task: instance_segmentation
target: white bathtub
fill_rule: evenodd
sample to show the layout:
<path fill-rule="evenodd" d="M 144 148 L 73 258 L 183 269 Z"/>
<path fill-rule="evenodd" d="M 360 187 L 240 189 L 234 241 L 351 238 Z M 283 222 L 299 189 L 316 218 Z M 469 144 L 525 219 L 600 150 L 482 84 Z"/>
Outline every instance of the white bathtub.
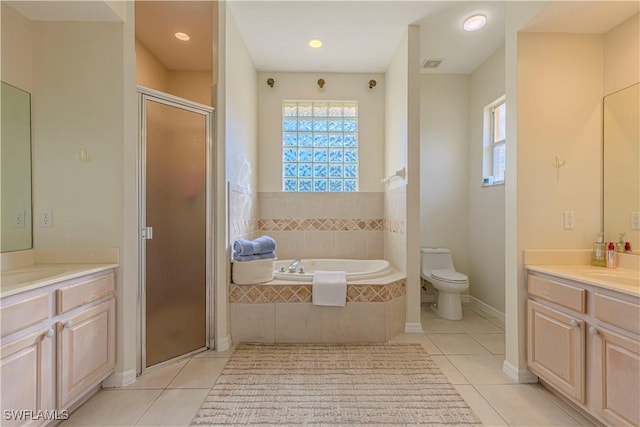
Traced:
<path fill-rule="evenodd" d="M 312 282 L 313 276 L 314 271 L 345 271 L 347 275 L 347 281 L 367 279 L 382 277 L 391 273 L 394 271 L 388 261 L 384 260 L 367 260 L 345 259 L 302 259 L 296 268 L 296 273 L 288 273 L 288 267 L 294 260 L 276 260 L 274 278 L 276 280 Z M 298 272 L 302 266 L 303 273 Z"/>

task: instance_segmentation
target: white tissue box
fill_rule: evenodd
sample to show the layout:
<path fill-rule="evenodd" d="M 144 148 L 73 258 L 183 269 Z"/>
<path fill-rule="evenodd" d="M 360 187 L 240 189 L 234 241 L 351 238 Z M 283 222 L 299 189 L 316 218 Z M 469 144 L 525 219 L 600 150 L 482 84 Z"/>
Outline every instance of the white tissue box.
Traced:
<path fill-rule="evenodd" d="M 248 261 L 233 261 L 232 266 L 232 282 L 241 285 L 262 283 L 270 281 L 274 279 L 274 271 L 276 259 L 267 259 Z"/>

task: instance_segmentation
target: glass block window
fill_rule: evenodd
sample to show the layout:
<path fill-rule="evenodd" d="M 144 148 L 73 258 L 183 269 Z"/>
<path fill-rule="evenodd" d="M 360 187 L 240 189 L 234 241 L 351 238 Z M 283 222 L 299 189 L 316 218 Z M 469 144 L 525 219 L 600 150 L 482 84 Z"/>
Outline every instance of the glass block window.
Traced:
<path fill-rule="evenodd" d="M 359 161 L 358 144 L 358 106 L 356 101 L 284 101 L 282 112 L 282 187 L 284 192 L 358 192 Z"/>

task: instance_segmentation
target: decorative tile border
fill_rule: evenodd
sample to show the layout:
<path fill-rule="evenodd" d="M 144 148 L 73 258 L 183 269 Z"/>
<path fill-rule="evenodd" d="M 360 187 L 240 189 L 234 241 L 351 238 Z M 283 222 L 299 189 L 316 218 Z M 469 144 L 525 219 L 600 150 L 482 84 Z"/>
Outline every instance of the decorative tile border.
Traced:
<path fill-rule="evenodd" d="M 310 303 L 312 294 L 312 284 L 306 284 L 276 285 L 270 284 L 243 285 L 230 284 L 229 293 L 229 303 L 247 303 L 251 304 L 260 303 Z M 362 302 L 386 302 L 405 295 L 406 291 L 406 279 L 401 279 L 385 284 L 381 284 L 347 285 L 347 302 L 357 303 Z"/>
<path fill-rule="evenodd" d="M 261 232 L 276 231 L 382 231 L 384 219 L 344 219 L 322 218 L 315 219 L 262 219 L 258 220 L 258 226 Z"/>

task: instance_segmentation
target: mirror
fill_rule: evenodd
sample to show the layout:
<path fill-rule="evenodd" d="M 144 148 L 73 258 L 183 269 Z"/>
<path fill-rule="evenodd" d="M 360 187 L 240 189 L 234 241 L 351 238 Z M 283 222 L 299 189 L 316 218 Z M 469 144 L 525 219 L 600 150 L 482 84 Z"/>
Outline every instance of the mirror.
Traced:
<path fill-rule="evenodd" d="M 624 89 L 604 97 L 604 110 L 603 122 L 604 126 L 603 177 L 603 217 L 605 237 L 607 241 L 618 241 L 620 233 L 625 233 L 627 241 L 631 242 L 634 253 L 638 255 L 640 247 L 640 126 L 640 82 Z"/>
<path fill-rule="evenodd" d="M 0 248 L 1 252 L 6 252 L 30 249 L 32 245 L 31 145 L 31 101 L 29 93 L 3 82 L 0 89 L 1 107 L 0 121 L 1 131 L 0 135 L 1 213 Z"/>

